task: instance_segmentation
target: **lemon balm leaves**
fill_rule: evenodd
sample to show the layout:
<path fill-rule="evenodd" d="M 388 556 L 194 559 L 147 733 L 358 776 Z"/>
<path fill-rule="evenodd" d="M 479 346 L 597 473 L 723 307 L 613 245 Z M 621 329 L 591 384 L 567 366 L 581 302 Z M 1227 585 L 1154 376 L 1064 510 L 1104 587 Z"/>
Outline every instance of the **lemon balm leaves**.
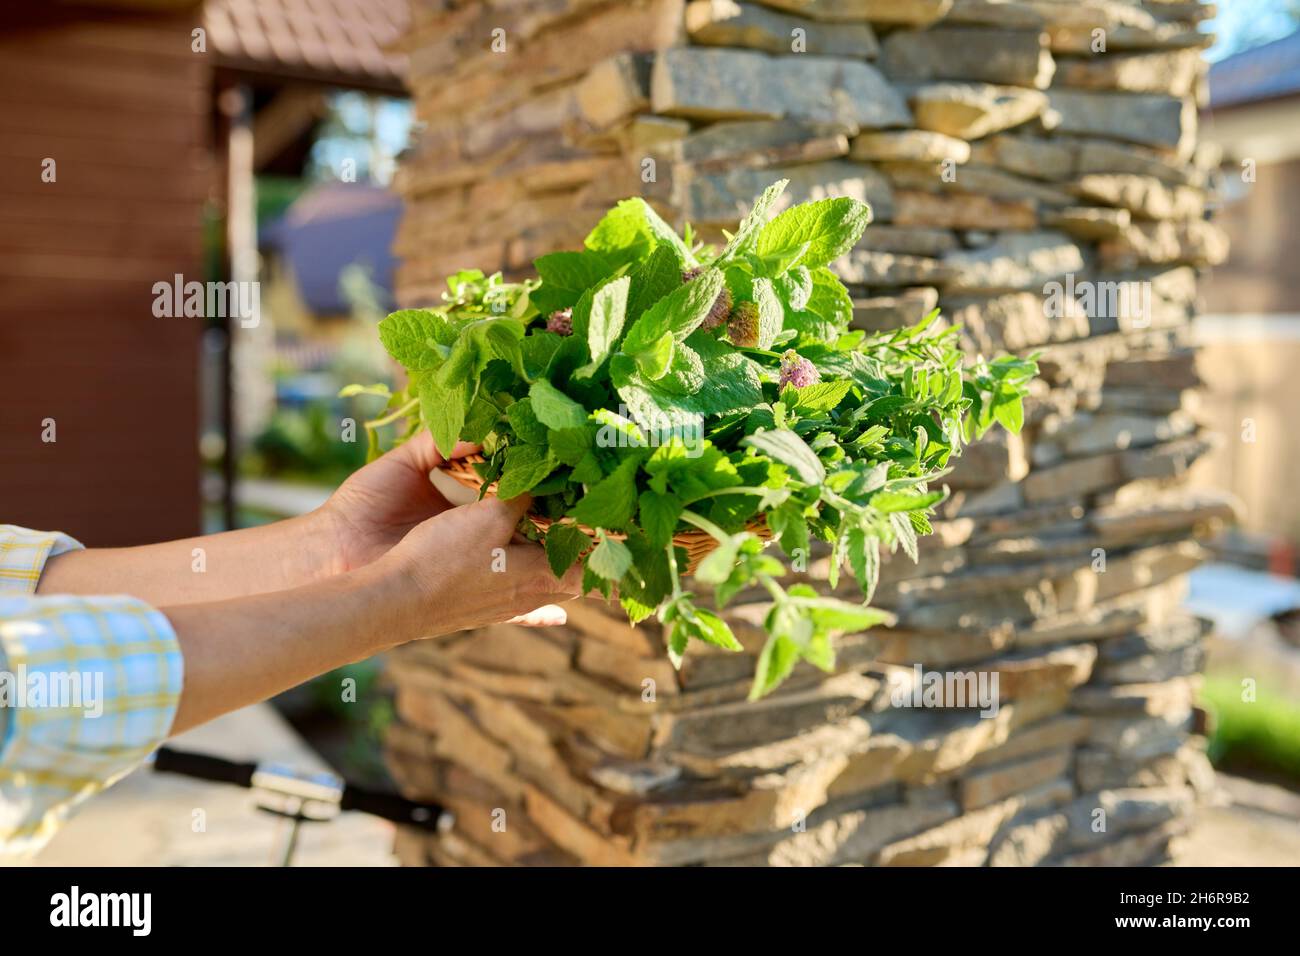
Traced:
<path fill-rule="evenodd" d="M 586 493 L 569 513 L 573 519 L 591 527 L 624 531 L 631 522 L 637 507 L 636 473 L 640 466 L 642 455 L 629 453 L 609 475 L 589 488 Z"/>
<path fill-rule="evenodd" d="M 500 498 L 508 500 L 531 490 L 546 478 L 558 463 L 545 446 L 523 444 L 508 448 L 505 455 L 504 472 L 499 482 L 497 494 Z"/>
<path fill-rule="evenodd" d="M 549 565 L 557 578 L 562 577 L 592 545 L 592 539 L 574 524 L 557 523 L 552 525 L 546 534 L 544 544 Z"/>
<path fill-rule="evenodd" d="M 633 563 L 632 553 L 623 542 L 602 532 L 598 533 L 599 543 L 587 558 L 586 567 L 592 573 L 610 582 L 618 582 L 628 573 Z"/>
<path fill-rule="evenodd" d="M 683 504 L 678 497 L 670 493 L 648 489 L 639 495 L 639 509 L 640 523 L 651 546 L 662 548 L 671 540 L 683 509 Z"/>

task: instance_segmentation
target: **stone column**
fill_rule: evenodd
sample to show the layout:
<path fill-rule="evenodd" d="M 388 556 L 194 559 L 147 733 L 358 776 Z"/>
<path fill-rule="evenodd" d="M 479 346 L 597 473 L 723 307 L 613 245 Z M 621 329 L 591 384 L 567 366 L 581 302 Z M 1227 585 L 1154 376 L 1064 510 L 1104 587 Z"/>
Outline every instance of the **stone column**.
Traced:
<path fill-rule="evenodd" d="M 836 268 L 854 292 L 857 326 L 877 330 L 915 322 L 938 304 L 972 353 L 1039 352 L 1042 371 L 1021 435 L 972 446 L 949 481 L 954 492 L 915 566 L 900 555 L 888 563 L 877 601 L 898 611 L 899 627 L 843 639 L 837 675 L 805 669 L 760 704 L 743 701 L 760 642 L 761 594 L 728 614 L 747 653 L 696 651 L 674 672 L 654 624 L 629 628 L 617 608 L 581 604 L 565 629 L 534 631 L 506 626 L 406 648 L 393 657 L 399 719 L 388 740 L 389 763 L 408 795 L 446 802 L 458 825 L 441 836 L 402 833 L 398 851 L 411 864 L 1140 864 L 1163 860 L 1212 782 L 1193 705 L 1203 627 L 1179 609 L 1184 574 L 1203 558 L 1198 539 L 1234 515 L 1230 500 L 1185 490 L 1182 476 L 1210 444 L 1194 416 L 1198 382 L 1189 334 L 1198 269 L 1223 259 L 1225 239 L 1204 216 L 1211 159 L 1195 147 L 1205 8 L 1194 3 L 990 2 L 983 0 L 534 0 L 499 11 L 413 0 L 411 85 L 427 132 L 398 177 L 409 206 L 398 239 L 403 304 L 436 302 L 443 276 L 465 266 L 521 272 L 537 254 L 578 245 L 609 202 L 635 194 L 715 238 L 770 181 L 788 177 L 793 200 L 845 193 L 872 203 L 876 223 Z M 996 692 L 996 707 L 933 707 L 935 676 Z"/>

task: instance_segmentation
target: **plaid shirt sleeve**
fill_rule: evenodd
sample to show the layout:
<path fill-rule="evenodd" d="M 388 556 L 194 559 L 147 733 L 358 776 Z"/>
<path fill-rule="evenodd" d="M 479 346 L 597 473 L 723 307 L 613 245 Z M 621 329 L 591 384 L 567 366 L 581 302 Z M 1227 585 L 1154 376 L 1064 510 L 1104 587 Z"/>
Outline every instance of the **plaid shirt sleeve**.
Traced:
<path fill-rule="evenodd" d="M 26 858 L 41 848 L 77 804 L 107 787 L 138 765 L 166 738 L 176 711 L 182 683 L 182 659 L 174 632 L 163 614 L 132 597 L 33 596 L 46 559 L 82 546 L 67 536 L 0 525 L 0 860 Z"/>

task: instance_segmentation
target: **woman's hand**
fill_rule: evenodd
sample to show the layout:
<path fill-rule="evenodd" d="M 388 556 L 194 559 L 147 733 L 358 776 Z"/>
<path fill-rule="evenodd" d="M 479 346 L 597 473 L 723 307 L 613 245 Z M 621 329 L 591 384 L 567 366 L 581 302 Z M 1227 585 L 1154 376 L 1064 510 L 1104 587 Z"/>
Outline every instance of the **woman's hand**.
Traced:
<path fill-rule="evenodd" d="M 323 524 L 334 542 L 331 573 L 346 572 L 370 563 L 385 554 L 419 524 L 450 509 L 451 505 L 429 480 L 429 472 L 444 461 L 428 431 L 422 429 L 417 435 L 351 475 L 312 517 Z M 457 458 L 477 451 L 477 447 L 461 442 L 451 456 Z"/>
<path fill-rule="evenodd" d="M 567 618 L 556 602 L 574 599 L 581 593 L 581 564 L 577 564 L 561 579 L 555 578 L 541 546 L 515 535 L 517 524 L 532 502 L 526 495 L 507 501 L 491 498 L 447 510 L 415 527 L 374 566 L 374 571 L 410 581 L 415 589 L 410 610 L 415 619 L 398 629 L 404 641 L 507 621 L 533 626 L 562 625 Z"/>

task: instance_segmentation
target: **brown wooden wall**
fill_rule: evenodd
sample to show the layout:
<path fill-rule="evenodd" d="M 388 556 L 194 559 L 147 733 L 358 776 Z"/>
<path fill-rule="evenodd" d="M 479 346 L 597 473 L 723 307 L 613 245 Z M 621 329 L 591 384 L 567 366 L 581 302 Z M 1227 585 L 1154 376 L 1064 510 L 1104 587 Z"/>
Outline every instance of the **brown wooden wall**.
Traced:
<path fill-rule="evenodd" d="M 1296 221 L 1300 206 L 1300 158 L 1277 163 L 1260 163 L 1256 170 L 1256 182 L 1248 184 L 1233 183 L 1231 197 L 1223 204 L 1216 221 L 1229 233 L 1231 252 L 1228 261 L 1212 270 L 1203 284 L 1206 313 L 1300 313 L 1300 234 Z M 1225 176 L 1241 176 L 1235 164 L 1225 171 Z"/>
<path fill-rule="evenodd" d="M 91 12 L 45 14 L 38 23 L 15 24 L 7 13 L 0 45 L 0 522 L 64 530 L 91 545 L 120 545 L 194 534 L 200 525 L 197 372 L 202 319 L 154 318 L 152 285 L 178 274 L 202 281 L 201 214 L 210 179 L 206 170 L 210 108 L 208 57 L 191 52 L 191 31 L 197 24 L 198 12 L 129 15 Z M 56 420 L 57 442 L 42 442 L 42 420 Z M 43 159 L 56 160 L 56 182 L 41 181 Z"/>

